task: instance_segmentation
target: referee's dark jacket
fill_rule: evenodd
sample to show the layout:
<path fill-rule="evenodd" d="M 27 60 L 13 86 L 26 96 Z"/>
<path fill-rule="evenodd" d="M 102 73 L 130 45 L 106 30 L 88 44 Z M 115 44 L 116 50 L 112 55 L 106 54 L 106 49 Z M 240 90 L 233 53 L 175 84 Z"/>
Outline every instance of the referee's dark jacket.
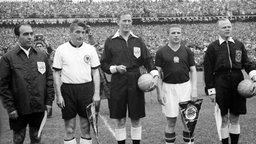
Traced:
<path fill-rule="evenodd" d="M 54 99 L 54 95 L 53 80 L 52 71 L 47 59 L 47 56 L 40 51 L 33 48 L 31 48 L 29 54 L 29 59 L 23 51 L 17 43 L 14 48 L 3 56 L 0 61 L 0 95 L 2 98 L 4 106 L 7 110 L 9 114 L 11 111 L 17 110 L 18 114 L 21 115 L 31 114 L 37 112 L 44 112 L 46 109 L 46 104 L 51 106 Z"/>
<path fill-rule="evenodd" d="M 130 34 L 130 35 L 127 42 L 121 36 L 117 36 L 113 35 L 107 38 L 106 42 L 105 43 L 104 50 L 103 54 L 101 58 L 101 67 L 103 71 L 109 74 L 111 74 L 110 70 L 110 66 L 115 65 L 125 65 L 127 70 L 127 71 L 136 69 L 140 69 L 138 68 L 143 65 L 147 70 L 149 72 L 152 70 L 156 69 L 155 65 L 154 64 L 153 59 L 145 44 L 142 39 L 133 34 Z M 140 48 L 140 55 L 137 59 L 134 54 L 135 52 L 134 48 L 137 48 L 135 47 Z"/>
<path fill-rule="evenodd" d="M 228 41 L 228 45 L 227 47 L 227 42 L 225 41 L 220 44 L 220 39 L 213 42 L 209 45 L 204 58 L 204 77 L 206 86 L 205 87 L 205 91 L 208 96 L 211 92 L 210 90 L 214 88 L 215 84 L 215 76 L 225 73 L 230 72 L 230 73 L 235 72 L 240 72 L 243 68 L 248 74 L 251 70 L 255 70 L 255 65 L 253 65 L 253 63 L 249 61 L 245 47 L 241 41 L 231 39 Z"/>

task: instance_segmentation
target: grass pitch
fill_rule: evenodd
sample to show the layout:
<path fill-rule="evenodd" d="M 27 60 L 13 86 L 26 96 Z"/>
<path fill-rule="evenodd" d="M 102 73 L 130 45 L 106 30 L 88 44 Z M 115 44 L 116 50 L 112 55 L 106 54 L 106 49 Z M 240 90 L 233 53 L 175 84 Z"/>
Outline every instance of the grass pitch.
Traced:
<path fill-rule="evenodd" d="M 164 144 L 164 132 L 166 121 L 164 116 L 161 111 L 161 107 L 157 101 L 155 91 L 146 94 L 146 117 L 142 119 L 142 126 L 143 132 L 142 137 L 143 139 L 141 143 L 144 144 Z M 215 123 L 214 118 L 214 104 L 205 96 L 204 91 L 204 86 L 202 78 L 202 72 L 198 72 L 198 97 L 204 99 L 201 109 L 199 119 L 195 131 L 195 144 L 220 144 L 217 135 Z M 256 140 L 255 136 L 256 132 L 256 96 L 247 100 L 247 114 L 240 117 L 241 131 L 240 144 L 256 144 Z M 61 112 L 54 102 L 53 109 L 53 118 L 48 119 L 43 131 L 42 138 L 42 144 L 63 144 L 64 132 L 64 123 L 61 117 Z M 100 113 L 99 124 L 99 135 L 101 144 L 114 144 L 116 143 L 115 139 L 113 135 L 114 125 L 113 121 L 109 117 L 107 100 L 102 100 Z M 12 132 L 13 131 L 9 130 L 8 117 L 6 112 L 0 105 L 1 119 L 1 128 L 0 144 L 12 144 Z M 182 139 L 182 132 L 183 128 L 180 117 L 179 117 L 177 122 L 176 131 L 177 136 L 176 143 L 180 144 L 184 143 Z M 127 131 L 128 129 L 127 138 L 127 143 L 130 144 L 132 143 L 130 139 L 130 121 L 131 120 L 127 119 Z M 79 121 L 77 121 L 77 128 L 76 130 L 77 140 L 79 140 L 80 133 L 79 126 Z M 25 140 L 25 144 L 29 144 L 28 130 L 27 132 L 27 136 Z M 93 144 L 97 144 L 94 141 Z"/>

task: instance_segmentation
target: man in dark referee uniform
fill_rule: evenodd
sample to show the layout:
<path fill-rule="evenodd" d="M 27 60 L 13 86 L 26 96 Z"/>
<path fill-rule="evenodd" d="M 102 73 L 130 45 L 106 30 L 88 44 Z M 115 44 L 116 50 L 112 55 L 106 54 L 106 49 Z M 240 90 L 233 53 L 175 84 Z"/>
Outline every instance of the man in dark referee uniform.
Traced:
<path fill-rule="evenodd" d="M 156 85 L 158 78 L 158 72 L 155 67 L 151 56 L 143 41 L 137 36 L 130 31 L 132 24 L 132 16 L 128 11 L 120 13 L 117 19 L 117 23 L 120 29 L 113 35 L 108 38 L 105 42 L 104 50 L 103 54 L 101 58 L 102 70 L 108 74 L 112 74 L 109 103 L 110 114 L 110 118 L 114 119 L 116 120 L 115 137 L 119 144 L 124 144 L 126 137 L 126 126 L 125 128 L 127 108 L 128 110 L 128 116 L 130 117 L 132 126 L 131 129 L 131 137 L 133 141 L 133 144 L 139 144 L 141 139 L 142 129 L 140 122 L 140 118 L 145 117 L 145 108 L 144 93 L 138 88 L 137 81 L 140 75 L 139 67 L 144 65 L 147 69 L 154 77 L 154 86 Z"/>
<path fill-rule="evenodd" d="M 242 114 L 246 114 L 246 99 L 238 94 L 237 87 L 239 83 L 244 79 L 241 69 L 245 69 L 245 70 L 253 81 L 256 81 L 256 74 L 255 67 L 248 59 L 246 50 L 244 46 L 240 41 L 236 40 L 231 37 L 232 26 L 230 21 L 227 19 L 221 19 L 217 22 L 219 37 L 219 39 L 213 42 L 209 45 L 205 55 L 204 64 L 204 74 L 206 87 L 205 89 L 208 96 L 214 101 L 218 104 L 221 112 L 222 122 L 221 129 L 220 131 L 223 144 L 229 144 L 229 136 L 231 139 L 231 144 L 237 144 L 239 139 L 240 131 L 239 116 Z"/>
<path fill-rule="evenodd" d="M 46 108 L 48 113 L 51 108 L 54 99 L 54 95 L 53 80 L 52 71 L 47 58 L 42 52 L 34 48 L 34 43 L 33 30 L 31 26 L 27 24 L 15 25 L 14 32 L 18 40 L 14 48 L 3 56 L 0 61 L 0 95 L 3 101 L 3 104 L 7 111 L 9 116 L 9 121 L 10 127 L 13 131 L 13 144 L 22 144 L 25 138 L 27 125 L 29 125 L 29 132 L 31 143 L 36 144 L 40 143 L 40 135 L 38 138 L 38 132 L 46 110 Z"/>

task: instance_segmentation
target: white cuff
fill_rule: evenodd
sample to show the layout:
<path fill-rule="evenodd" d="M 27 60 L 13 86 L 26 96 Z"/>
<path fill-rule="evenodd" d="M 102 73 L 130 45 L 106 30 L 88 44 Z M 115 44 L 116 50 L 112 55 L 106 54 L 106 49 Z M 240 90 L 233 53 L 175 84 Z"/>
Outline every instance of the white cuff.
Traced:
<path fill-rule="evenodd" d="M 210 88 L 212 89 L 208 89 L 208 95 L 212 95 L 217 93 L 216 92 L 215 88 Z"/>
<path fill-rule="evenodd" d="M 111 67 L 110 65 L 110 71 L 112 74 L 117 72 L 116 66 L 117 67 L 116 65 L 112 65 Z"/>
<path fill-rule="evenodd" d="M 100 96 L 98 95 L 96 96 L 94 96 L 93 99 L 95 101 L 100 101 Z"/>
<path fill-rule="evenodd" d="M 252 77 L 256 75 L 256 70 L 253 70 L 249 72 L 249 76 L 252 80 Z"/>
<path fill-rule="evenodd" d="M 156 76 L 159 76 L 159 72 L 157 70 L 153 70 L 149 72 L 151 73 L 150 74 L 154 76 L 152 77 Z"/>

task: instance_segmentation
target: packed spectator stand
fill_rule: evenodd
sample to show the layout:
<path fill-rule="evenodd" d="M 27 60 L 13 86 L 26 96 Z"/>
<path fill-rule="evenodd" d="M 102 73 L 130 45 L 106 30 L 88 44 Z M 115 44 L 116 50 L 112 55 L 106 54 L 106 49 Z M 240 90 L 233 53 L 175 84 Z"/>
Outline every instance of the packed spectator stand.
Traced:
<path fill-rule="evenodd" d="M 72 18 L 76 17 L 83 18 L 93 18 L 112 17 L 116 17 L 120 10 L 125 9 L 130 9 L 135 17 L 168 17 L 201 16 L 220 16 L 227 15 L 231 16 L 236 15 L 251 15 L 256 14 L 256 0 L 193 0 L 195 1 L 181 0 L 126 0 L 110 1 L 112 0 L 95 2 L 91 0 L 82 1 L 75 3 L 71 1 L 69 2 L 62 0 L 49 0 L 35 1 L 31 0 L 27 1 L 0 1 L 0 19 L 7 18 Z"/>
<path fill-rule="evenodd" d="M 252 0 L 206 0 L 179 2 L 176 0 L 160 0 L 156 1 L 146 0 L 125 0 L 101 2 L 86 1 L 77 3 L 69 2 L 44 0 L 41 2 L 28 1 L 16 2 L 0 1 L 0 55 L 3 55 L 14 44 L 15 40 L 12 27 L 16 24 L 25 22 L 33 25 L 35 33 L 39 33 L 44 35 L 53 48 L 57 48 L 57 46 L 69 40 L 68 27 L 69 23 L 76 18 L 82 19 L 90 25 L 97 45 L 98 50 L 102 49 L 105 40 L 110 34 L 114 34 L 117 28 L 115 22 L 115 18 L 119 11 L 124 8 L 131 10 L 135 16 L 133 20 L 135 25 L 133 29 L 134 33 L 142 37 L 145 41 L 153 56 L 158 48 L 167 43 L 167 32 L 169 23 L 181 23 L 184 30 L 184 37 L 183 42 L 193 50 L 195 54 L 195 58 L 199 69 L 203 62 L 203 57 L 204 51 L 209 43 L 216 39 L 217 34 L 215 22 L 221 17 L 228 17 L 234 24 L 234 37 L 242 41 L 248 50 L 249 57 L 252 61 L 256 61 L 255 57 L 256 41 L 256 1 Z"/>

